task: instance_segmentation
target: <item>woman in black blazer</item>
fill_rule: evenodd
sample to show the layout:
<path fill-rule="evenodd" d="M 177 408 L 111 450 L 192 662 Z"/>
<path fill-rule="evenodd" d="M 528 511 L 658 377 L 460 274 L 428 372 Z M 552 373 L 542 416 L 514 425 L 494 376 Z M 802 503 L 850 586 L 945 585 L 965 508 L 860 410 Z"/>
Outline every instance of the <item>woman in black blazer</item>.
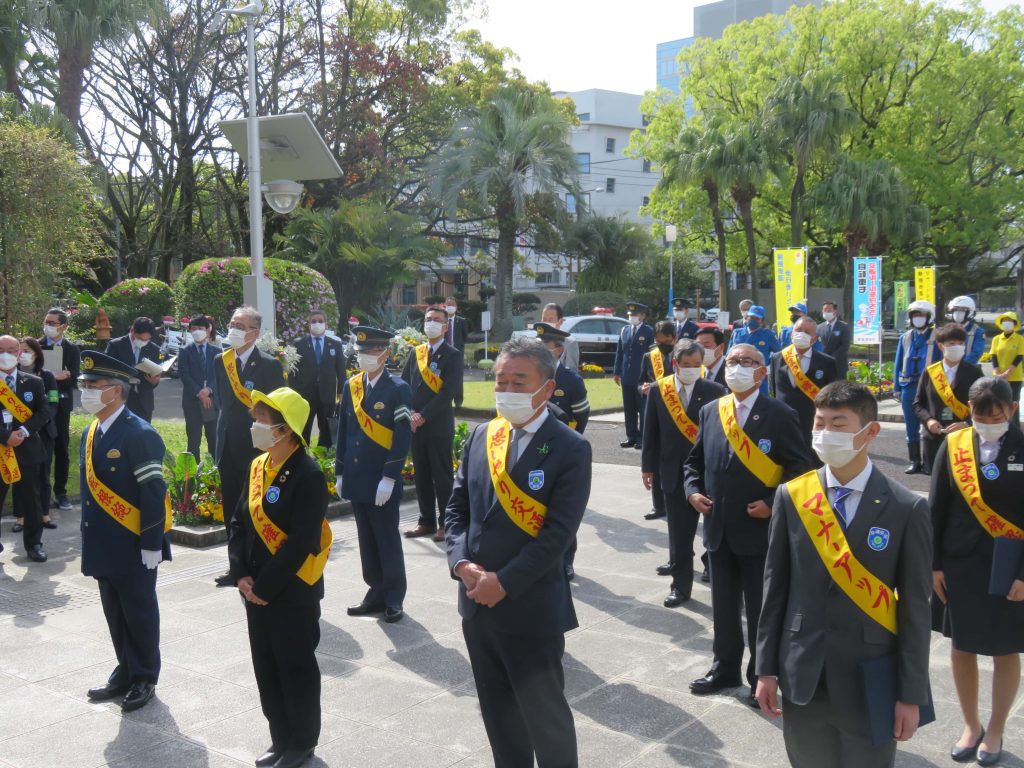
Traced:
<path fill-rule="evenodd" d="M 985 376 L 971 386 L 968 396 L 973 426 L 950 434 L 938 452 L 933 471 L 930 498 L 934 534 L 933 585 L 937 596 L 946 604 L 945 629 L 952 637 L 952 669 L 965 726 L 950 754 L 957 763 L 977 759 L 978 765 L 994 765 L 1000 760 L 1006 720 L 1017 693 L 1021 675 L 1019 655 L 1024 649 L 1024 562 L 1007 596 L 988 594 L 995 538 L 1001 535 L 1013 537 L 1024 533 L 1024 433 L 1010 426 L 1017 408 L 1010 385 L 1004 380 Z M 992 709 L 987 728 L 982 728 L 978 704 L 978 655 L 993 656 Z M 973 501 L 969 506 L 964 490 Z"/>

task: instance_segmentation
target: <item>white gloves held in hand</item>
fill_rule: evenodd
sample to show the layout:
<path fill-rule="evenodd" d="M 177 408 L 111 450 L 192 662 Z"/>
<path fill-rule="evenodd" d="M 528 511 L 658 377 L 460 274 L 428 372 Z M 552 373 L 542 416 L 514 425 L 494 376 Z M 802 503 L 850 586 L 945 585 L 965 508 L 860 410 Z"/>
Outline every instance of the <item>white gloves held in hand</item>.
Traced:
<path fill-rule="evenodd" d="M 145 549 L 141 551 L 141 558 L 143 563 L 146 568 L 151 570 L 157 568 L 162 559 L 162 550 L 145 550 Z"/>
<path fill-rule="evenodd" d="M 335 476 L 335 480 L 336 494 L 340 500 L 342 498 L 342 484 L 343 476 L 339 474 Z"/>
<path fill-rule="evenodd" d="M 375 501 L 375 505 L 379 507 L 384 505 L 391 497 L 393 493 L 395 484 L 395 480 L 391 478 L 383 477 L 379 483 L 376 492 Z"/>

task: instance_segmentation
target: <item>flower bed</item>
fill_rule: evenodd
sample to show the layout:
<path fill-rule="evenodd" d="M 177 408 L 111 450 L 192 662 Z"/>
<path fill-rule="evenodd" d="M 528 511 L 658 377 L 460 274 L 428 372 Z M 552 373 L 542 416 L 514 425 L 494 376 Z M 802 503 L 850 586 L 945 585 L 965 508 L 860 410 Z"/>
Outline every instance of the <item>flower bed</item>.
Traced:
<path fill-rule="evenodd" d="M 894 389 L 894 362 L 872 363 L 861 360 L 850 361 L 847 378 L 864 385 L 875 394 L 876 398 L 881 399 L 892 396 Z"/>

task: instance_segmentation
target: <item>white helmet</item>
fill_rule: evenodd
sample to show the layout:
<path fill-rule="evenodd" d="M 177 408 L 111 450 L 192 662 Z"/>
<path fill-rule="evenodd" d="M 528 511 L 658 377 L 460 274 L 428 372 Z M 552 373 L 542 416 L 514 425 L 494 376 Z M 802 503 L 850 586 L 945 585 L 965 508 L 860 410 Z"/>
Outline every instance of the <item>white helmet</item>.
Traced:
<path fill-rule="evenodd" d="M 956 320 L 954 313 L 958 310 L 964 312 L 964 318 L 957 322 L 965 322 L 974 316 L 976 309 L 976 305 L 973 299 L 968 296 L 958 296 L 949 301 L 947 308 L 948 315 L 950 319 Z"/>
<path fill-rule="evenodd" d="M 915 300 L 908 305 L 907 310 L 908 317 L 912 312 L 927 313 L 930 321 L 933 317 L 934 319 L 935 311 L 934 305 L 927 301 L 923 300 Z"/>

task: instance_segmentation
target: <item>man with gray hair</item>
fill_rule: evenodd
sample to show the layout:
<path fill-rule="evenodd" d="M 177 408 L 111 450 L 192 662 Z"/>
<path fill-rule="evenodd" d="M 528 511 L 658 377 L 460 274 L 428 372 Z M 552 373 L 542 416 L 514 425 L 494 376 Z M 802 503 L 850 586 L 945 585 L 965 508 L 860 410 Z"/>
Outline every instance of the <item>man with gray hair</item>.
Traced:
<path fill-rule="evenodd" d="M 834 358 L 814 348 L 816 339 L 817 325 L 808 314 L 794 321 L 790 335 L 792 343 L 782 349 L 779 354 L 773 355 L 770 366 L 769 386 L 771 395 L 777 398 L 796 411 L 800 421 L 800 432 L 810 452 L 812 432 L 815 413 L 814 400 L 820 390 L 837 379 L 838 375 Z"/>
<path fill-rule="evenodd" d="M 555 387 L 554 360 L 545 345 L 537 339 L 517 338 L 503 344 L 495 365 L 497 418 L 476 428 L 466 443 L 446 515 L 447 556 L 452 577 L 460 582 L 458 604 L 484 722 L 496 766 L 522 768 L 535 765 L 569 768 L 578 766 L 577 744 L 572 714 L 564 693 L 564 633 L 578 625 L 562 557 L 580 524 L 591 490 L 591 446 L 576 432 L 549 415 L 546 404 Z"/>

